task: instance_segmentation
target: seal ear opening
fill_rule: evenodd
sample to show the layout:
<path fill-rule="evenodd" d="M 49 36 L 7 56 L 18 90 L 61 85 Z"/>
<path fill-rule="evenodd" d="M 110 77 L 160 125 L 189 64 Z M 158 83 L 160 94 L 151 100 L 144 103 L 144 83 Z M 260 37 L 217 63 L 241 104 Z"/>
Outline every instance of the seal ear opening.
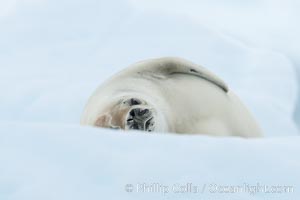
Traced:
<path fill-rule="evenodd" d="M 198 73 L 197 70 L 193 69 L 190 69 L 190 72 L 194 73 Z"/>

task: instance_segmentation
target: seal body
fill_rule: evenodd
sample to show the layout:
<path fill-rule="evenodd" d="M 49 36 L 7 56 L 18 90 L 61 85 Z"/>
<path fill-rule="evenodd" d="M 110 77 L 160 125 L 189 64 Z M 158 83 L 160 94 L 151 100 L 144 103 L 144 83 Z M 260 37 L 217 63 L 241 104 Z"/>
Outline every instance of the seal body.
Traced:
<path fill-rule="evenodd" d="M 247 109 L 222 80 L 201 66 L 179 58 L 159 58 L 143 61 L 135 64 L 118 73 L 98 88 L 90 98 L 86 106 L 81 119 L 81 124 L 108 128 L 112 128 L 128 130 L 141 130 L 149 132 L 170 132 L 184 134 L 200 134 L 216 136 L 227 136 L 258 137 L 262 135 L 259 127 Z"/>

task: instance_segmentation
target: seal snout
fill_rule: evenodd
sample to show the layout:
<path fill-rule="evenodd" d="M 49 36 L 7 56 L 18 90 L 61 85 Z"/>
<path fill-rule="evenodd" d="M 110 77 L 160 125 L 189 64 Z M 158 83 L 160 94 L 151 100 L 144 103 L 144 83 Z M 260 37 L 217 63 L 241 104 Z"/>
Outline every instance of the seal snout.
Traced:
<path fill-rule="evenodd" d="M 127 119 L 126 121 L 126 125 L 128 128 L 129 129 L 140 130 L 150 132 L 154 130 L 154 119 L 152 110 L 143 106 L 138 106 L 140 107 L 133 107 L 128 113 Z"/>

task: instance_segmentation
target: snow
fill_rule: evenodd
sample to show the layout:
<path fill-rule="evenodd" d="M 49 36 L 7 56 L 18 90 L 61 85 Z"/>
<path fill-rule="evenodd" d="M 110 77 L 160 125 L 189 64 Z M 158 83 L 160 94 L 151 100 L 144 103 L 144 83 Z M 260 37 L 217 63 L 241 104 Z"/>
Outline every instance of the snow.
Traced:
<path fill-rule="evenodd" d="M 0 125 L 1 130 L 7 130 L 11 134 L 0 134 L 0 143 L 0 199 L 29 199 L 74 199 L 163 199 L 167 198 L 178 199 L 278 199 L 297 199 L 300 174 L 296 173 L 299 169 L 299 161 L 295 160 L 295 152 L 299 151 L 299 137 L 286 137 L 261 140 L 251 140 L 235 138 L 218 139 L 218 138 L 171 135 L 146 135 L 138 133 L 126 133 L 68 125 L 20 123 L 9 123 Z M 217 184 L 219 187 L 229 185 L 234 186 L 248 184 L 255 187 L 257 184 L 269 186 L 291 186 L 290 192 L 274 193 L 269 193 L 262 191 L 247 190 L 234 193 L 215 192 L 213 184 Z M 145 184 L 149 185 L 158 183 L 169 187 L 169 191 L 163 194 L 162 190 L 144 191 L 136 188 L 138 184 Z M 201 188 L 198 194 L 188 191 L 180 193 L 177 186 L 172 190 L 173 185 L 185 185 L 190 183 Z M 126 192 L 125 187 L 128 183 L 134 186 L 133 192 Z M 202 188 L 206 186 L 202 194 Z"/>
<path fill-rule="evenodd" d="M 300 161 L 294 153 L 299 151 L 299 133 L 295 121 L 300 124 L 300 103 L 297 94 L 299 90 L 296 70 L 300 69 L 298 16 L 299 4 L 295 1 L 289 0 L 284 2 L 267 0 L 238 3 L 234 1 L 154 1 L 116 0 L 112 2 L 91 0 L 84 1 L 56 0 L 1 0 L 0 5 L 0 92 L 0 199 L 103 199 L 151 199 L 155 198 L 224 199 L 298 199 L 297 187 L 300 179 L 298 174 Z M 261 126 L 267 139 L 247 140 L 235 138 L 214 138 L 199 136 L 181 136 L 169 134 L 146 135 L 139 133 L 124 133 L 78 126 L 81 113 L 88 98 L 98 85 L 113 74 L 131 64 L 140 60 L 163 56 L 177 56 L 185 58 L 206 67 L 221 77 L 249 108 Z M 212 194 L 208 191 L 203 194 L 163 194 L 127 193 L 124 189 L 126 184 L 141 182 L 169 184 L 191 182 L 200 185 L 212 183 L 228 185 L 239 185 L 244 183 L 274 185 L 293 185 L 296 191 L 288 194 L 260 194 L 250 195 L 245 192 L 234 194 Z"/>

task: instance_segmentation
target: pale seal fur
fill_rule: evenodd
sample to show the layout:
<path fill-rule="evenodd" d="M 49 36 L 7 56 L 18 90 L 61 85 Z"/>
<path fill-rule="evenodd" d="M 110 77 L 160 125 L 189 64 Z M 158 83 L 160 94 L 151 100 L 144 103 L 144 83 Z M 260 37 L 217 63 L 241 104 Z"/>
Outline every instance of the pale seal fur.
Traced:
<path fill-rule="evenodd" d="M 90 98 L 86 106 L 81 119 L 81 124 L 102 127 L 129 130 L 141 130 L 149 132 L 164 132 L 200 134 L 216 136 L 227 136 L 258 137 L 262 135 L 259 127 L 247 109 L 236 96 L 221 79 L 203 67 L 179 58 L 168 57 L 166 58 L 151 59 L 139 62 L 127 68 L 115 75 L 98 88 Z"/>

